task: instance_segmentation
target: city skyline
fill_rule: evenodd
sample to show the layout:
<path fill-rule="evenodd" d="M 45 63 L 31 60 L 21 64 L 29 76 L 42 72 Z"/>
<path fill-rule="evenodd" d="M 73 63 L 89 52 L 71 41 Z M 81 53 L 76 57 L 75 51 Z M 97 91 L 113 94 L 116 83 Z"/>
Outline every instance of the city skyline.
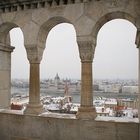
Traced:
<path fill-rule="evenodd" d="M 125 20 L 121 20 L 117 19 L 118 20 L 113 20 L 105 24 L 100 30 L 98 34 L 97 41 L 93 63 L 93 73 L 94 79 L 137 79 L 138 75 L 138 52 L 135 45 L 136 28 L 133 24 Z M 53 28 L 48 35 L 46 43 L 47 43 L 43 56 L 40 73 L 41 75 L 41 79 L 54 78 L 57 72 L 61 78 L 65 78 L 80 79 L 81 71 L 81 67 L 79 55 L 78 48 L 76 41 L 76 35 L 74 27 L 70 24 L 63 23 L 65 24 L 60 24 Z M 17 28 L 10 32 L 11 36 L 11 44 L 16 47 L 14 52 L 12 54 L 12 78 L 16 78 L 21 79 L 25 78 L 26 80 L 29 76 L 29 66 L 24 47 L 24 41 L 22 33 L 20 29 Z M 124 55 L 124 52 L 128 52 Z M 20 73 L 17 71 L 23 71 Z"/>

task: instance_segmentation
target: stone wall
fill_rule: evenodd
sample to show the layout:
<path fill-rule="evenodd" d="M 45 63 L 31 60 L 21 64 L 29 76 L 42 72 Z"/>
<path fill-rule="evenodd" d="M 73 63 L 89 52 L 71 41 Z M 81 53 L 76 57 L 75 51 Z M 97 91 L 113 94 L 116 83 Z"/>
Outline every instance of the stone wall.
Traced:
<path fill-rule="evenodd" d="M 48 117 L 38 116 L 22 115 L 14 114 L 0 113 L 0 139 L 3 140 L 138 140 L 138 134 L 139 124 L 130 122 L 125 123 L 109 122 L 100 121 L 84 120 L 79 120 L 71 118 L 58 118 Z"/>
<path fill-rule="evenodd" d="M 1 80 L 0 85 L 0 108 L 9 108 L 10 104 L 11 92 L 10 93 L 11 86 L 11 82 L 10 84 L 11 80 L 11 52 L 13 49 L 13 48 L 9 46 L 8 47 L 4 46 L 6 45 L 0 44 L 0 82 Z"/>
<path fill-rule="evenodd" d="M 7 36 L 10 30 L 16 27 L 18 27 L 22 30 L 24 38 L 24 45 L 26 49 L 27 55 L 30 65 L 30 82 L 29 93 L 29 103 L 31 108 L 39 107 L 35 113 L 39 114 L 42 110 L 39 101 L 40 97 L 39 86 L 39 73 L 40 65 L 45 47 L 46 39 L 51 29 L 55 26 L 61 23 L 69 23 L 73 25 L 75 29 L 76 35 L 76 40 L 78 44 L 80 56 L 82 60 L 84 55 L 84 57 L 90 57 L 87 59 L 93 59 L 93 55 L 94 56 L 98 32 L 103 25 L 109 21 L 118 18 L 125 19 L 133 23 L 136 27 L 139 33 L 140 27 L 140 0 L 80 0 L 31 0 L 33 1 L 25 0 L 7 0 L 2 0 L 0 3 L 0 43 L 7 45 Z M 87 108 L 92 101 L 91 92 L 92 79 L 89 77 L 92 77 L 92 60 L 90 60 L 90 64 L 81 64 L 83 69 L 82 80 L 83 78 L 82 91 L 80 92 L 84 94 L 81 101 L 85 100 L 91 102 L 86 104 Z M 10 101 L 9 98 L 3 89 L 7 89 L 6 93 L 10 92 L 10 88 L 9 84 L 10 78 L 10 64 L 8 70 L 1 71 L 0 83 L 0 89 L 3 96 L 0 95 L 0 105 L 3 104 L 3 101 L 8 103 Z M 6 59 L 2 56 L 1 56 L 0 68 L 7 64 L 11 60 Z M 88 71 L 89 75 L 84 78 L 83 77 Z M 139 34 L 136 40 L 139 43 Z M 83 68 L 87 66 L 89 65 L 87 70 Z M 84 82 L 88 76 L 88 82 Z M 36 79 L 34 79 L 33 75 L 36 75 Z M 90 93 L 87 96 L 87 90 Z M 80 46 L 84 46 L 82 50 Z M 4 56 L 4 52 L 0 54 Z M 36 100 L 32 101 L 33 97 Z M 88 83 L 88 86 L 84 85 Z M 86 96 L 89 99 L 85 99 Z M 48 4 L 49 1 L 52 2 Z M 4 86 L 9 86 L 5 88 Z M 137 47 L 139 44 L 137 43 Z M 89 50 L 89 52 L 85 51 Z M 38 66 L 35 65 L 38 64 Z"/>

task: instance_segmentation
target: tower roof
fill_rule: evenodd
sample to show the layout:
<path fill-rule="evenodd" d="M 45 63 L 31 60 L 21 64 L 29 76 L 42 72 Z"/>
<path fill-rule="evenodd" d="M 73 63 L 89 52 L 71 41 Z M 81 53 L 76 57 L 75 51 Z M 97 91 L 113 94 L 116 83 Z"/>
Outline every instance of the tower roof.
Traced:
<path fill-rule="evenodd" d="M 58 72 L 55 77 L 55 80 L 60 80 L 60 78 L 58 74 Z"/>

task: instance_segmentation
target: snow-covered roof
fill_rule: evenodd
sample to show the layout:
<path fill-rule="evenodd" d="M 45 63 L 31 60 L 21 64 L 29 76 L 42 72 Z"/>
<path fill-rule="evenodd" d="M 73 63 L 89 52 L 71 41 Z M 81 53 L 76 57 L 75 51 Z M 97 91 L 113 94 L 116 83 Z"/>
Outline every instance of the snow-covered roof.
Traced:
<path fill-rule="evenodd" d="M 117 105 L 117 100 L 115 99 L 106 99 L 105 102 L 105 104 L 113 105 Z"/>

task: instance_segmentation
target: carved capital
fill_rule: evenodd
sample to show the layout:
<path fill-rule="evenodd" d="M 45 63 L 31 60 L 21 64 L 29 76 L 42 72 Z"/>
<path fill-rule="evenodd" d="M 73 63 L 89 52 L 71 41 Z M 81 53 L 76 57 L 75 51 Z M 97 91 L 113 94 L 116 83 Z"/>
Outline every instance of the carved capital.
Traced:
<path fill-rule="evenodd" d="M 92 62 L 93 61 L 94 53 L 95 46 L 93 42 L 91 41 L 78 41 L 79 51 L 80 57 L 82 62 Z"/>
<path fill-rule="evenodd" d="M 42 60 L 43 50 L 45 49 L 41 48 L 40 48 L 35 45 L 26 45 L 26 50 L 28 59 L 30 63 L 40 63 L 40 61 Z"/>
<path fill-rule="evenodd" d="M 137 31 L 136 39 L 135 44 L 136 42 L 137 48 L 140 48 L 140 30 Z"/>

